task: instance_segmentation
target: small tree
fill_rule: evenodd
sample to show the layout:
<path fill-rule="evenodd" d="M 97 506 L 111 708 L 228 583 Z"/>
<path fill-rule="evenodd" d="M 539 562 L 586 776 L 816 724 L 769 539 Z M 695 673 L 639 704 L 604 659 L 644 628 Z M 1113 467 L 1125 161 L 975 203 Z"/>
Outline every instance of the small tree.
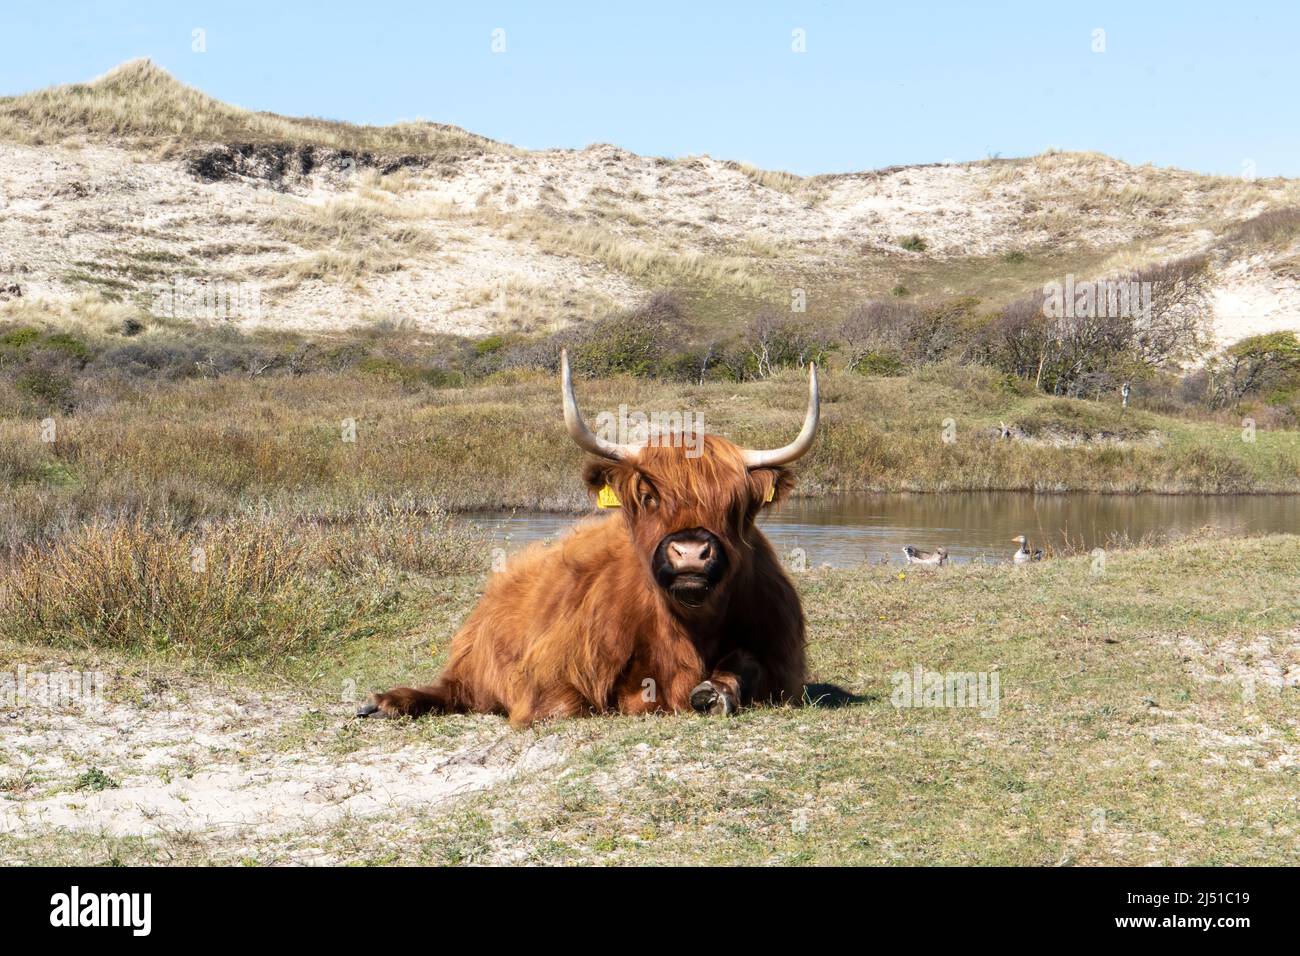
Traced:
<path fill-rule="evenodd" d="M 1248 396 L 1285 386 L 1300 387 L 1300 339 L 1294 332 L 1276 332 L 1243 339 L 1229 348 L 1209 365 L 1210 384 L 1209 389 L 1211 404 L 1218 408 L 1235 405 Z"/>

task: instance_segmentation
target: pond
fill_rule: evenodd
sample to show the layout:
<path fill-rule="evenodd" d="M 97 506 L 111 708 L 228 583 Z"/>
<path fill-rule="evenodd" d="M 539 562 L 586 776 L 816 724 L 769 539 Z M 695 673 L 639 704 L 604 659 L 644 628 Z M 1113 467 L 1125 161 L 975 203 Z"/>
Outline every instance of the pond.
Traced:
<path fill-rule="evenodd" d="M 1055 551 L 1103 547 L 1125 538 L 1134 542 L 1178 536 L 1206 527 L 1233 534 L 1300 533 L 1300 495 L 1127 495 L 979 492 L 973 493 L 848 495 L 790 500 L 764 513 L 758 523 L 784 557 L 801 548 L 808 566 L 846 567 L 868 562 L 904 563 L 902 549 L 909 544 L 920 549 L 947 548 L 950 562 L 1008 562 L 1017 547 L 1010 539 L 1019 534 L 1027 535 L 1031 548 Z M 557 540 L 582 516 L 547 513 L 478 513 L 470 519 L 486 531 L 494 544 L 511 552 L 537 540 Z"/>

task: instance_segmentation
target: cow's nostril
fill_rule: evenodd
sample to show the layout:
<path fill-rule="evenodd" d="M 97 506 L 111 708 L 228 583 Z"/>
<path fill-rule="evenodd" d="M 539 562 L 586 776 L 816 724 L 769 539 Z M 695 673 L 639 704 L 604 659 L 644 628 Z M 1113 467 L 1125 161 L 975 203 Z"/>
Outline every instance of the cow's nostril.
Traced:
<path fill-rule="evenodd" d="M 712 551 L 710 543 L 706 541 L 685 540 L 668 543 L 667 554 L 669 562 L 674 568 L 683 569 L 693 569 L 701 567 L 711 561 Z"/>
<path fill-rule="evenodd" d="M 667 587 L 673 579 L 685 580 L 695 577 L 708 577 L 713 581 L 720 580 L 725 566 L 726 557 L 720 544 L 712 534 L 702 529 L 693 529 L 674 533 L 661 541 L 654 560 L 655 575 L 663 575 L 660 583 Z"/>

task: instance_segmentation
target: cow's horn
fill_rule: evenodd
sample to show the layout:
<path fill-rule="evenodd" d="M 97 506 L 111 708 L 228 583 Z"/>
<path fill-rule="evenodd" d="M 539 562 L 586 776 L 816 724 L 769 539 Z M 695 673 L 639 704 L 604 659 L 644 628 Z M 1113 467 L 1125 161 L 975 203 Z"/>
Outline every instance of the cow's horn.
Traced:
<path fill-rule="evenodd" d="M 748 468 L 754 468 L 787 464 L 801 458 L 811 447 L 819 423 L 819 393 L 818 378 L 815 363 L 809 363 L 809 394 L 807 411 L 802 429 L 793 442 L 781 448 L 766 450 L 743 449 L 744 462 Z"/>
<path fill-rule="evenodd" d="M 590 431 L 586 425 L 578 409 L 566 349 L 561 354 L 562 387 L 565 422 L 570 435 L 579 446 L 590 453 L 613 460 L 621 460 L 636 456 L 639 446 L 612 442 L 601 438 Z"/>

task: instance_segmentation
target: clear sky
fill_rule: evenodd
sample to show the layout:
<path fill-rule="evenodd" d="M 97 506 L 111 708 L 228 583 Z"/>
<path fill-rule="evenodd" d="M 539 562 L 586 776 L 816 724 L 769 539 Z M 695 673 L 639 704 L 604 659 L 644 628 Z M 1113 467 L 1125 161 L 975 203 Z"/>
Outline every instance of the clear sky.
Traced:
<path fill-rule="evenodd" d="M 518 2 L 247 2 L 6 0 L 0 19 L 0 94 L 91 78 L 126 60 L 144 56 L 218 98 L 254 109 L 372 123 L 418 118 L 447 122 L 524 147 L 577 147 L 608 141 L 640 153 L 673 156 L 702 153 L 805 174 L 1036 153 L 1051 147 L 1102 151 L 1126 160 L 1237 175 L 1249 161 L 1258 176 L 1300 174 L 1300 1 L 1195 2 L 817 2 Z M 203 29 L 205 52 L 193 51 L 195 29 Z M 795 51 L 801 29 L 806 52 Z"/>

